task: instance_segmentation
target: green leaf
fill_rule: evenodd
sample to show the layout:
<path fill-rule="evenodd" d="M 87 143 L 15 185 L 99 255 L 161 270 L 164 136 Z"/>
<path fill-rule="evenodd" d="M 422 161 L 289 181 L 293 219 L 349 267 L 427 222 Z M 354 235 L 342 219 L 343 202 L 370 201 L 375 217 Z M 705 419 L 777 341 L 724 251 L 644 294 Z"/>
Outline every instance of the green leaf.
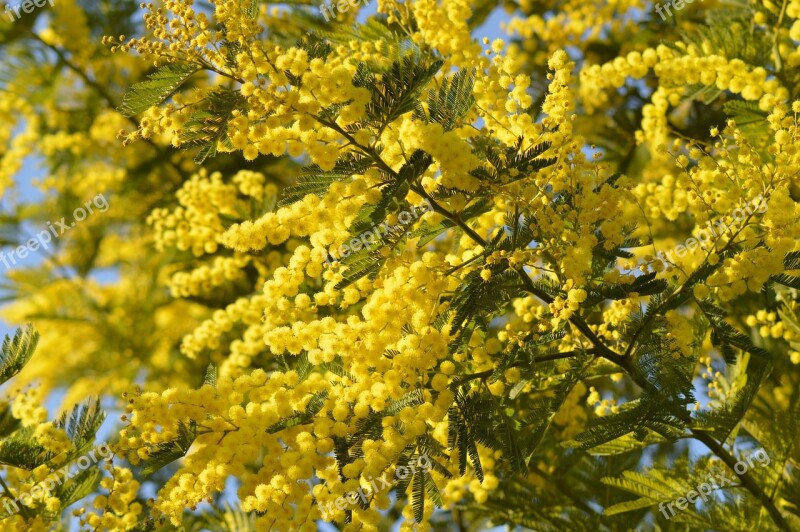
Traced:
<path fill-rule="evenodd" d="M 606 508 L 603 513 L 608 516 L 615 515 L 653 506 L 655 502 L 648 498 L 642 498 L 613 505 Z"/>
<path fill-rule="evenodd" d="M 366 276 L 375 277 L 384 263 L 388 260 L 389 256 L 383 256 L 380 252 L 380 248 L 387 247 L 393 250 L 406 235 L 406 228 L 402 223 L 391 226 L 382 223 L 378 231 L 379 236 L 373 239 L 368 245 L 340 260 L 341 264 L 347 267 L 342 279 L 336 284 L 335 289 L 340 290 Z"/>
<path fill-rule="evenodd" d="M 180 146 L 184 149 L 199 147 L 200 149 L 193 161 L 197 164 L 201 164 L 208 158 L 216 156 L 219 142 L 230 143 L 227 135 L 228 125 L 232 112 L 242 103 L 243 99 L 240 93 L 219 87 L 207 96 L 208 104 L 205 110 L 196 111 L 185 124 L 180 134 Z"/>
<path fill-rule="evenodd" d="M 349 379 L 354 382 L 357 381 L 355 377 L 347 372 L 342 363 L 341 357 L 337 356 L 330 362 L 326 362 L 318 366 L 323 373 L 329 371 L 334 374 L 340 377 Z"/>
<path fill-rule="evenodd" d="M 2 405 L 0 413 L 0 438 L 5 438 L 11 434 L 20 427 L 21 421 L 13 416 L 10 404 L 7 403 Z"/>
<path fill-rule="evenodd" d="M 4 440 L 0 446 L 0 464 L 9 465 L 18 468 L 30 471 L 47 462 L 50 456 L 47 452 L 44 447 L 33 439 L 33 427 L 25 427 L 13 433 L 11 437 Z"/>
<path fill-rule="evenodd" d="M 424 515 L 425 485 L 425 474 L 419 471 L 414 477 L 413 485 L 412 500 L 415 522 L 420 523 L 422 522 Z"/>
<path fill-rule="evenodd" d="M 426 492 L 430 497 L 431 501 L 438 507 L 443 507 L 443 501 L 441 497 L 441 494 L 432 476 L 428 471 L 424 471 L 424 472 L 417 473 L 424 475 L 424 480 Z"/>
<path fill-rule="evenodd" d="M 677 409 L 671 403 L 669 398 L 656 398 L 650 395 L 645 395 L 640 399 L 628 402 L 625 409 L 616 414 L 612 414 L 592 421 L 585 430 L 576 436 L 576 442 L 569 442 L 568 446 L 575 446 L 588 450 L 617 439 L 632 433 L 642 440 L 649 436 L 649 431 L 654 431 L 670 440 L 676 440 L 682 433 L 682 423 L 669 411 Z"/>
<path fill-rule="evenodd" d="M 121 114 L 126 117 L 131 117 L 163 102 L 173 94 L 200 68 L 195 65 L 189 64 L 169 64 L 161 66 L 156 72 L 148 76 L 149 80 L 135 84 L 124 95 L 122 103 L 118 109 Z"/>
<path fill-rule="evenodd" d="M 523 143 L 523 137 L 519 137 L 517 145 L 513 150 L 509 149 L 506 155 L 506 159 L 509 170 L 517 170 L 523 176 L 532 172 L 551 165 L 556 162 L 556 158 L 537 159 L 552 146 L 550 142 L 544 142 L 533 146 L 524 151 L 520 151 Z M 508 180 L 509 182 L 517 180 L 513 178 Z"/>
<path fill-rule="evenodd" d="M 612 456 L 627 453 L 633 451 L 642 449 L 646 446 L 656 442 L 662 442 L 662 439 L 647 438 L 642 442 L 632 434 L 628 434 L 619 438 L 597 446 L 591 449 L 589 453 L 594 456 Z"/>
<path fill-rule="evenodd" d="M 69 415 L 65 411 L 54 426 L 64 429 L 74 447 L 70 455 L 75 456 L 83 454 L 89 447 L 92 443 L 99 428 L 105 419 L 105 414 L 101 408 L 99 399 L 90 399 L 85 403 L 74 407 Z"/>
<path fill-rule="evenodd" d="M 800 269 L 800 251 L 788 252 L 784 258 L 784 268 L 788 270 Z"/>
<path fill-rule="evenodd" d="M 503 149 L 497 144 L 481 142 L 474 145 L 473 150 L 478 156 L 486 160 L 489 164 L 470 171 L 470 174 L 481 180 L 486 181 L 506 184 L 522 179 L 528 178 L 532 173 L 555 163 L 556 158 L 538 158 L 551 147 L 551 142 L 544 142 L 534 145 L 523 151 L 524 137 L 519 136 L 515 145 Z"/>
<path fill-rule="evenodd" d="M 82 499 L 93 492 L 96 488 L 101 477 L 101 470 L 95 466 L 81 471 L 76 475 L 68 480 L 60 487 L 58 495 L 62 502 L 62 509 Z"/>
<path fill-rule="evenodd" d="M 26 364 L 27 364 L 36 348 L 39 338 L 39 333 L 34 331 L 32 325 L 28 325 L 24 330 L 20 328 L 16 330 L 13 340 L 6 334 L 0 354 L 0 384 L 4 383 L 19 372 Z"/>
<path fill-rule="evenodd" d="M 673 490 L 653 476 L 649 476 L 635 471 L 624 471 L 621 478 L 615 478 L 605 477 L 600 480 L 603 484 L 616 487 L 623 490 L 655 502 L 672 500 Z"/>
<path fill-rule="evenodd" d="M 770 281 L 792 288 L 796 289 L 800 289 L 800 277 L 794 276 L 788 274 L 782 273 L 784 274 L 775 275 L 770 278 Z"/>
<path fill-rule="evenodd" d="M 151 453 L 147 460 L 147 464 L 142 471 L 143 476 L 148 476 L 161 469 L 172 462 L 185 456 L 196 437 L 196 422 L 192 420 L 188 426 L 180 420 L 178 424 L 178 436 L 172 440 L 158 444 L 154 452 Z"/>
<path fill-rule="evenodd" d="M 709 321 L 712 328 L 712 344 L 716 346 L 732 346 L 749 353 L 760 359 L 762 363 L 767 363 L 771 361 L 772 357 L 769 352 L 759 347 L 755 346 L 747 335 L 739 331 L 726 321 L 726 312 L 707 301 L 702 301 L 699 306 L 705 316 Z M 726 358 L 727 363 L 732 363 L 734 362 Z"/>
<path fill-rule="evenodd" d="M 352 153 L 348 153 L 339 159 L 332 170 L 323 170 L 316 164 L 304 168 L 295 185 L 289 186 L 284 189 L 283 196 L 277 206 L 290 205 L 301 200 L 308 194 L 314 194 L 321 197 L 325 195 L 333 182 L 350 180 L 354 175 L 362 175 L 373 163 L 368 158 Z"/>
<path fill-rule="evenodd" d="M 382 421 L 385 416 L 393 416 L 398 414 L 403 408 L 410 407 L 417 407 L 425 402 L 423 393 L 421 389 L 416 388 L 405 393 L 400 399 L 390 400 L 382 412 L 372 412 L 365 418 L 356 423 L 356 432 L 345 441 L 348 448 L 359 445 L 364 438 L 374 436 L 379 439 L 382 429 Z"/>
<path fill-rule="evenodd" d="M 495 415 L 495 431 L 502 446 L 504 459 L 510 464 L 513 473 L 523 473 L 527 472 L 527 466 L 523 452 L 518 443 L 524 441 L 525 437 L 519 429 L 519 423 L 505 414 L 505 412 L 501 411 Z"/>
<path fill-rule="evenodd" d="M 294 369 L 298 375 L 300 382 L 305 381 L 308 376 L 311 372 L 314 366 L 308 361 L 308 352 L 303 352 L 299 357 Z"/>
<path fill-rule="evenodd" d="M 484 281 L 481 275 L 481 270 L 474 270 L 467 274 L 456 290 L 450 303 L 450 307 L 455 313 L 452 324 L 452 334 L 458 334 L 453 346 L 462 341 L 469 332 L 469 325 L 475 323 L 488 323 L 507 306 L 516 293 L 518 282 L 518 274 L 500 262 L 486 268 L 491 271 L 492 275 L 489 281 Z M 488 248 L 484 253 L 489 254 L 494 250 Z"/>
<path fill-rule="evenodd" d="M 415 54 L 404 57 L 401 61 L 395 61 L 389 71 L 383 74 L 381 80 L 376 80 L 372 77 L 366 76 L 364 82 L 372 94 L 371 102 L 367 105 L 368 124 L 382 131 L 385 126 L 393 122 L 402 115 L 418 108 L 419 104 L 418 98 L 421 90 L 439 70 L 444 62 L 440 60 L 435 60 L 429 65 L 419 64 L 420 56 Z M 359 80 L 354 79 L 354 84 Z"/>
<path fill-rule="evenodd" d="M 724 113 L 736 121 L 737 126 L 742 126 L 761 123 L 766 121 L 768 113 L 760 109 L 757 102 L 753 102 L 738 100 L 725 102 L 723 106 Z"/>
<path fill-rule="evenodd" d="M 448 410 L 448 449 L 458 449 L 459 473 L 465 474 L 468 457 L 478 479 L 482 482 L 484 477 L 481 463 L 477 448 L 477 443 L 494 448 L 502 447 L 496 443 L 495 427 L 495 406 L 492 397 L 474 393 L 464 394 L 463 389 L 457 389 L 455 395 L 455 404 Z"/>
<path fill-rule="evenodd" d="M 258 13 L 258 8 L 259 0 L 242 0 L 240 1 L 242 12 L 246 15 L 252 20 L 256 20 Z"/>
<path fill-rule="evenodd" d="M 656 272 L 637 276 L 632 283 L 626 284 L 603 285 L 595 291 L 590 292 L 588 306 L 590 307 L 597 302 L 608 299 L 619 300 L 629 297 L 631 293 L 636 293 L 641 296 L 646 295 L 652 295 L 660 293 L 667 289 L 667 281 L 660 279 L 656 279 Z"/>
<path fill-rule="evenodd" d="M 410 238 L 420 237 L 417 244 L 418 248 L 422 248 L 430 242 L 449 229 L 456 226 L 453 222 L 447 219 L 445 219 L 435 224 L 430 224 L 429 222 L 425 221 L 416 229 L 409 234 Z"/>
<path fill-rule="evenodd" d="M 216 389 L 217 383 L 217 368 L 213 364 L 209 364 L 206 370 L 203 385 L 208 385 Z"/>
<path fill-rule="evenodd" d="M 299 412 L 295 411 L 293 414 L 282 420 L 269 426 L 266 430 L 267 433 L 273 434 L 288 428 L 307 423 L 322 409 L 328 396 L 328 390 L 315 393 L 307 404 L 304 412 Z"/>
<path fill-rule="evenodd" d="M 370 219 L 373 224 L 378 224 L 384 220 L 388 212 L 397 213 L 405 203 L 405 198 L 412 184 L 426 171 L 433 161 L 432 157 L 422 150 L 416 150 L 399 170 L 397 179 L 391 179 L 388 184 L 381 188 L 382 196 L 378 203 L 370 212 Z M 364 229 L 360 227 L 354 227 L 353 231 L 360 234 Z"/>
<path fill-rule="evenodd" d="M 185 515 L 183 524 L 185 528 L 185 532 L 198 532 L 212 530 L 216 532 L 257 532 L 255 524 L 256 514 L 253 512 L 244 512 L 238 504 L 234 505 L 224 501 L 221 508 L 214 508 L 210 511 L 197 515 Z"/>
<path fill-rule="evenodd" d="M 405 33 L 395 31 L 387 24 L 386 20 L 375 17 L 370 17 L 363 24 L 357 23 L 349 27 L 337 28 L 332 31 L 325 31 L 319 32 L 320 36 L 334 45 L 343 45 L 347 46 L 354 41 L 360 42 L 383 43 L 381 49 L 381 58 L 393 61 L 401 61 L 406 55 L 419 55 L 419 46 L 410 39 Z"/>
<path fill-rule="evenodd" d="M 330 43 L 320 39 L 320 38 L 315 35 L 311 34 L 305 36 L 298 42 L 298 46 L 307 52 L 308 58 L 309 61 L 315 59 L 324 59 L 334 50 Z"/>
<path fill-rule="evenodd" d="M 439 90 L 431 89 L 428 94 L 428 121 L 441 124 L 445 132 L 453 129 L 461 118 L 469 111 L 474 104 L 475 100 L 472 94 L 475 78 L 475 69 L 469 71 L 462 69 L 453 76 L 443 78 Z M 424 113 L 419 110 L 415 114 L 415 119 L 425 119 Z"/>

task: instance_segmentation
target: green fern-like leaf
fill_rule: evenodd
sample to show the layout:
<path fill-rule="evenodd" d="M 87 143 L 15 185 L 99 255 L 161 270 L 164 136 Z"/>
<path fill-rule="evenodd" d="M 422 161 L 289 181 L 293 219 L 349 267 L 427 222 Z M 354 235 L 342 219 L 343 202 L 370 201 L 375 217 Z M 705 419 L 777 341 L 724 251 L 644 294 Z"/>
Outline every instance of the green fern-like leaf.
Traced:
<path fill-rule="evenodd" d="M 332 30 L 318 32 L 320 37 L 335 45 L 349 45 L 351 41 L 382 43 L 381 56 L 390 62 L 402 61 L 405 57 L 419 55 L 419 46 L 402 33 L 396 31 L 388 26 L 384 20 L 370 16 L 363 24 L 358 23 L 346 28 L 337 28 Z M 378 68 L 379 64 L 370 64 L 370 68 Z"/>
<path fill-rule="evenodd" d="M 268 427 L 265 432 L 273 434 L 285 429 L 302 424 L 308 423 L 323 407 L 328 395 L 328 390 L 316 393 L 312 396 L 303 412 L 295 412 L 288 417 Z"/>
<path fill-rule="evenodd" d="M 475 72 L 462 69 L 453 76 L 443 78 L 439 90 L 429 90 L 427 103 L 428 121 L 441 124 L 445 132 L 453 129 L 461 118 L 471 109 L 475 101 L 472 94 L 475 78 Z M 415 114 L 416 119 L 425 119 L 425 114 L 419 109 Z"/>
<path fill-rule="evenodd" d="M 198 515 L 189 515 L 184 518 L 184 525 L 186 532 L 198 532 L 211 530 L 217 532 L 257 532 L 255 524 L 256 514 L 252 512 L 246 512 L 238 505 L 233 505 L 227 502 L 223 502 L 221 508 L 217 508 L 212 511 L 202 513 Z"/>
<path fill-rule="evenodd" d="M 588 428 L 578 435 L 575 442 L 570 442 L 570 446 L 574 445 L 588 450 L 629 434 L 635 434 L 640 439 L 647 437 L 650 430 L 654 431 L 671 441 L 675 440 L 683 434 L 682 429 L 683 423 L 669 412 L 675 411 L 676 407 L 665 400 L 659 400 L 646 394 L 642 399 L 631 401 L 626 404 L 626 408 L 618 413 L 595 420 L 589 424 Z"/>
<path fill-rule="evenodd" d="M 743 126 L 762 123 L 766 121 L 768 113 L 759 109 L 758 104 L 754 102 L 750 102 L 741 100 L 733 100 L 726 102 L 723 106 L 724 113 L 735 120 L 737 126 Z"/>
<path fill-rule="evenodd" d="M 769 64 L 769 56 L 772 46 L 771 40 L 764 32 L 750 31 L 744 31 L 744 28 L 749 28 L 751 23 L 751 8 L 745 3 L 729 2 L 724 9 L 716 9 L 707 11 L 705 24 L 694 25 L 691 31 L 683 33 L 682 41 L 701 50 L 714 50 L 706 53 L 715 53 L 730 58 L 737 57 L 751 64 Z M 738 26 L 741 31 L 730 31 L 733 26 Z"/>
<path fill-rule="evenodd" d="M 726 315 L 725 312 L 707 301 L 702 301 L 699 306 L 703 313 L 710 323 L 712 330 L 712 343 L 716 346 L 723 346 L 727 345 L 732 346 L 749 353 L 760 359 L 764 363 L 769 363 L 772 357 L 768 351 L 754 345 L 748 336 L 737 330 L 725 320 Z"/>
<path fill-rule="evenodd" d="M 91 399 L 83 404 L 75 406 L 69 414 L 65 412 L 55 424 L 58 427 L 64 429 L 70 440 L 74 448 L 70 456 L 75 456 L 83 454 L 91 445 L 99 428 L 105 419 L 105 413 L 100 407 L 100 403 L 99 399 Z"/>
<path fill-rule="evenodd" d="M 396 213 L 400 210 L 401 205 L 405 205 L 405 198 L 412 184 L 418 180 L 431 164 L 433 160 L 431 156 L 422 150 L 416 150 L 398 172 L 397 178 L 387 178 L 388 184 L 381 188 L 382 197 L 374 208 L 370 210 L 370 219 L 373 224 L 377 224 L 383 221 L 389 212 Z M 355 234 L 361 233 L 365 228 L 355 225 L 351 230 Z"/>
<path fill-rule="evenodd" d="M 800 277 L 795 276 L 783 273 L 771 277 L 770 280 L 773 282 L 792 288 L 796 289 L 800 289 Z"/>
<path fill-rule="evenodd" d="M 168 64 L 162 66 L 155 72 L 148 76 L 149 80 L 135 84 L 127 91 L 118 110 L 123 116 L 130 117 L 143 112 L 154 106 L 163 102 L 179 89 L 199 68 L 192 64 Z"/>
<path fill-rule="evenodd" d="M 800 269 L 800 252 L 796 251 L 792 252 L 788 252 L 784 258 L 784 266 L 786 270 Z"/>
<path fill-rule="evenodd" d="M 60 486 L 57 495 L 62 503 L 62 509 L 82 499 L 93 492 L 96 489 L 101 477 L 101 470 L 97 467 L 91 467 L 81 471 L 73 477 L 69 479 Z"/>
<path fill-rule="evenodd" d="M 456 391 L 454 404 L 448 411 L 448 448 L 457 450 L 458 454 L 459 471 L 463 475 L 466 469 L 468 457 L 478 479 L 483 481 L 484 475 L 477 447 L 478 443 L 494 448 L 501 447 L 497 443 L 494 427 L 495 406 L 493 400 L 486 396 L 475 393 L 466 394 L 460 389 Z"/>
<path fill-rule="evenodd" d="M 414 475 L 413 485 L 412 500 L 415 522 L 420 523 L 422 522 L 424 515 L 425 491 L 425 473 L 419 472 Z"/>
<path fill-rule="evenodd" d="M 213 364 L 209 364 L 209 366 L 207 367 L 203 382 L 203 385 L 208 385 L 216 389 L 217 383 L 217 368 Z"/>
<path fill-rule="evenodd" d="M 51 456 L 33 437 L 33 428 L 29 427 L 25 427 L 15 432 L 0 444 L 0 464 L 7 465 L 30 471 L 47 462 Z"/>
<path fill-rule="evenodd" d="M 148 476 L 161 469 L 167 465 L 185 456 L 196 437 L 196 421 L 191 421 L 188 425 L 180 421 L 178 424 L 178 436 L 170 441 L 158 444 L 147 460 L 147 464 L 142 471 L 143 476 Z"/>
<path fill-rule="evenodd" d="M 444 62 L 435 59 L 430 65 L 425 65 L 418 54 L 404 56 L 402 60 L 394 62 L 388 72 L 383 73 L 381 81 L 365 74 L 354 79 L 355 86 L 363 86 L 370 90 L 372 97 L 366 109 L 368 117 L 367 125 L 374 127 L 380 133 L 388 125 L 404 114 L 418 108 L 418 97 L 421 90 L 439 70 Z"/>
<path fill-rule="evenodd" d="M 0 406 L 0 438 L 5 438 L 11 434 L 20 427 L 21 421 L 13 416 L 10 404 L 7 403 Z"/>
<path fill-rule="evenodd" d="M 17 329 L 14 335 L 13 339 L 6 335 L 0 353 L 0 384 L 4 383 L 19 372 L 26 364 L 27 364 L 36 348 L 39 338 L 39 333 L 35 331 L 30 324 L 24 329 Z"/>
<path fill-rule="evenodd" d="M 241 0 L 240 4 L 243 13 L 248 16 L 251 20 L 255 20 L 257 18 L 259 1 L 257 0 Z"/>
<path fill-rule="evenodd" d="M 652 506 L 656 503 L 648 498 L 641 498 L 616 504 L 605 508 L 604 515 L 610 516 L 628 512 L 638 510 Z"/>
<path fill-rule="evenodd" d="M 601 479 L 602 483 L 609 486 L 613 486 L 638 496 L 648 499 L 653 502 L 667 501 L 671 500 L 674 494 L 672 490 L 657 478 L 634 471 L 625 471 L 620 478 L 615 478 L 605 477 Z"/>
<path fill-rule="evenodd" d="M 240 106 L 243 100 L 241 95 L 237 92 L 222 88 L 217 88 L 207 96 L 208 103 L 205 109 L 196 111 L 184 125 L 180 135 L 180 145 L 182 149 L 200 148 L 195 158 L 195 164 L 201 164 L 207 159 L 216 155 L 218 148 L 218 143 L 222 142 L 232 148 L 227 135 L 228 125 L 233 110 Z"/>
<path fill-rule="evenodd" d="M 323 170 L 317 165 L 312 165 L 304 168 L 299 177 L 297 184 L 288 187 L 284 190 L 284 194 L 277 206 L 290 205 L 302 199 L 309 194 L 314 194 L 322 197 L 328 190 L 333 182 L 350 180 L 354 175 L 361 175 L 373 164 L 368 158 L 355 154 L 346 154 L 337 161 L 333 169 L 329 170 Z"/>
<path fill-rule="evenodd" d="M 667 282 L 662 279 L 656 279 L 656 272 L 642 275 L 635 278 L 634 282 L 627 284 L 619 284 L 603 286 L 592 292 L 587 300 L 590 301 L 589 306 L 597 302 L 609 299 L 616 300 L 620 300 L 626 298 L 632 293 L 636 293 L 641 296 L 646 295 L 652 295 L 660 293 L 667 289 Z"/>
<path fill-rule="evenodd" d="M 626 434 L 624 436 L 592 448 L 589 453 L 594 456 L 614 456 L 645 448 L 647 446 L 656 443 L 661 443 L 665 440 L 657 436 L 649 437 L 642 441 L 637 438 L 632 434 Z"/>

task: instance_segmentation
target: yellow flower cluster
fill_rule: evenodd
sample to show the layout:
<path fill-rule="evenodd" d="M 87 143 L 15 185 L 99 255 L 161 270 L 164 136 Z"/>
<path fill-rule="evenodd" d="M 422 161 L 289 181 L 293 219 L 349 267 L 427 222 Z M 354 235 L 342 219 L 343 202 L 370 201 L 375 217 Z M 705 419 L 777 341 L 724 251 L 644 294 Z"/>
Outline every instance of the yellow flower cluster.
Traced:
<path fill-rule="evenodd" d="M 242 278 L 244 274 L 243 270 L 250 262 L 250 258 L 245 255 L 236 255 L 232 257 L 215 257 L 210 265 L 203 265 L 198 267 L 190 272 L 179 272 L 173 275 L 169 283 L 172 295 L 176 297 L 186 297 L 209 293 L 215 288 L 222 286 L 227 283 Z"/>
<path fill-rule="evenodd" d="M 559 427 L 559 437 L 563 440 L 569 440 L 582 431 L 588 418 L 585 409 L 581 404 L 587 389 L 585 384 L 579 382 L 571 389 L 564 402 L 553 418 L 553 423 Z"/>
<path fill-rule="evenodd" d="M 791 321 L 786 322 L 778 319 L 778 315 L 774 312 L 768 312 L 765 310 L 759 310 L 754 315 L 750 315 L 745 318 L 745 323 L 750 327 L 755 328 L 759 335 L 764 338 L 781 339 L 787 342 L 792 342 L 793 349 L 789 350 L 788 354 L 790 361 L 794 364 L 800 364 L 800 353 L 796 348 L 797 342 L 800 337 L 796 328 Z M 793 311 L 796 311 L 796 305 L 792 302 L 791 307 Z"/>
<path fill-rule="evenodd" d="M 58 455 L 70 449 L 72 445 L 65 431 L 54 426 L 53 422 L 47 422 L 37 426 L 33 435 L 36 440 L 48 451 Z"/>
<path fill-rule="evenodd" d="M 241 367 L 248 367 L 251 358 L 264 350 L 263 339 L 263 333 L 265 325 L 261 321 L 263 309 L 266 303 L 266 298 L 262 295 L 257 295 L 250 298 L 241 298 L 229 305 L 223 310 L 216 311 L 211 319 L 205 321 L 190 334 L 184 337 L 181 344 L 181 352 L 193 360 L 204 348 L 217 349 L 220 345 L 220 336 L 224 333 L 230 331 L 236 323 L 240 322 L 247 326 L 241 340 L 233 341 L 230 345 L 230 353 L 224 363 L 223 369 L 229 364 Z"/>
<path fill-rule="evenodd" d="M 478 68 L 474 90 L 479 115 L 484 121 L 487 132 L 508 146 L 514 146 L 520 136 L 526 139 L 539 139 L 542 134 L 542 125 L 534 121 L 526 110 L 533 102 L 528 90 L 532 84 L 531 77 L 524 69 L 524 58 L 514 46 L 504 50 L 505 44 L 502 40 L 496 40 L 490 49 L 486 50 L 487 55 L 495 54 L 490 61 L 483 57 L 467 66 L 474 66 Z M 484 44 L 489 44 L 488 39 L 484 39 Z"/>
<path fill-rule="evenodd" d="M 340 125 L 354 122 L 362 116 L 369 97 L 367 89 L 352 86 L 352 80 L 356 67 L 355 57 L 349 57 L 350 47 L 343 45 L 336 49 L 336 54 L 324 61 L 320 58 L 310 58 L 305 50 L 295 47 L 272 46 L 257 38 L 260 28 L 258 23 L 243 12 L 243 4 L 233 0 L 214 0 L 216 23 L 225 27 L 228 41 L 238 42 L 244 50 L 229 56 L 213 45 L 219 34 L 213 32 L 206 13 L 197 13 L 189 1 L 169 1 L 161 11 L 148 3 L 145 21 L 154 31 L 154 39 L 105 39 L 115 49 L 122 51 L 133 49 L 160 62 L 173 62 L 178 59 L 204 67 L 209 66 L 222 76 L 240 81 L 240 93 L 249 112 L 234 110 L 226 128 L 234 150 L 242 150 L 246 159 L 252 160 L 263 154 L 297 156 L 304 152 L 317 164 L 326 169 L 332 168 L 339 155 L 341 135 L 312 118 L 328 106 L 341 104 L 338 121 Z M 150 110 L 140 124 L 139 133 L 146 138 L 164 134 L 173 145 L 181 146 L 180 130 L 198 104 L 208 97 L 213 88 L 201 88 L 188 95 L 178 95 L 172 104 Z M 289 76 L 302 80 L 300 87 L 292 87 Z M 229 148 L 220 142 L 218 148 L 225 151 Z M 381 55 L 375 49 L 371 56 Z"/>
<path fill-rule="evenodd" d="M 15 419 L 19 419 L 23 426 L 34 426 L 44 423 L 47 418 L 47 410 L 41 404 L 42 394 L 34 388 L 30 388 L 22 392 L 16 394 L 11 404 L 11 412 Z"/>
<path fill-rule="evenodd" d="M 221 173 L 217 172 L 210 175 L 202 168 L 200 172 L 194 176 L 175 194 L 181 206 L 172 211 L 166 208 L 155 209 L 148 219 L 148 223 L 154 226 L 157 250 L 162 250 L 166 247 L 175 247 L 180 251 L 191 250 L 196 258 L 206 254 L 213 254 L 217 249 L 224 227 L 219 215 L 236 216 L 237 191 L 235 186 L 224 184 Z"/>
<path fill-rule="evenodd" d="M 444 0 L 440 3 L 433 0 L 421 0 L 413 3 L 411 7 L 418 30 L 413 37 L 415 42 L 428 45 L 450 59 L 454 65 L 459 65 L 466 61 L 474 60 L 480 53 L 480 46 L 474 42 L 466 22 L 472 16 L 472 4 L 465 0 Z"/>
<path fill-rule="evenodd" d="M 571 47 L 584 49 L 608 32 L 619 35 L 622 43 L 638 29 L 631 16 L 632 9 L 648 9 L 649 5 L 640 0 L 618 0 L 613 2 L 593 1 L 565 4 L 546 2 L 538 3 L 531 0 L 523 0 L 520 5 L 525 13 L 536 13 L 524 18 L 514 17 L 508 25 L 507 30 L 510 34 L 522 37 L 527 50 L 533 54 L 533 60 L 538 63 L 544 63 L 549 55 L 560 49 Z M 538 50 L 532 47 L 540 41 L 547 46 Z M 553 10 L 555 15 L 546 17 L 540 13 Z"/>
<path fill-rule="evenodd" d="M 0 137 L 0 187 L 0 191 L 5 197 L 5 191 L 13 184 L 13 177 L 21 168 L 24 159 L 32 153 L 37 140 L 37 135 L 40 125 L 39 117 L 34 114 L 31 104 L 21 95 L 26 93 L 24 87 L 10 86 L 8 92 L 0 92 Z M 12 135 L 15 129 L 20 126 L 23 128 L 20 134 Z"/>
<path fill-rule="evenodd" d="M 685 356 L 690 356 L 692 352 L 692 346 L 694 342 L 694 332 L 690 318 L 682 315 L 677 310 L 670 310 L 665 313 L 666 331 L 665 337 L 675 346 L 674 357 Z"/>
<path fill-rule="evenodd" d="M 763 67 L 746 65 L 741 59 L 731 59 L 677 42 L 684 55 L 664 45 L 646 49 L 642 52 L 632 51 L 625 58 L 619 57 L 609 63 L 588 66 L 581 71 L 581 95 L 586 106 L 590 109 L 600 106 L 606 101 L 602 91 L 611 88 L 620 88 L 628 77 L 640 79 L 652 69 L 654 74 L 664 82 L 665 88 L 700 84 L 742 95 L 747 100 L 758 101 L 761 110 L 771 110 L 776 103 L 785 102 L 790 94 L 776 79 L 766 80 L 767 72 Z M 670 103 L 674 105 L 679 93 L 675 93 Z"/>
<path fill-rule="evenodd" d="M 59 2 L 53 2 L 53 15 L 51 25 L 43 29 L 40 36 L 46 43 L 68 50 L 74 59 L 82 63 L 91 55 L 94 47 L 90 39 L 89 22 L 87 14 L 76 0 L 66 0 Z"/>
<path fill-rule="evenodd" d="M 111 473 L 111 477 L 105 477 L 100 482 L 100 486 L 109 494 L 96 496 L 92 504 L 99 513 L 84 513 L 82 508 L 79 512 L 81 525 L 110 530 L 127 530 L 133 528 L 136 524 L 140 515 L 144 509 L 143 505 L 136 501 L 137 494 L 140 484 L 134 477 L 131 470 L 123 467 L 115 467 L 109 463 L 106 467 Z"/>
<path fill-rule="evenodd" d="M 599 336 L 616 341 L 621 339 L 620 326 L 626 322 L 631 314 L 639 310 L 644 298 L 632 297 L 611 301 L 602 312 L 602 323 L 599 324 L 596 331 Z M 624 277 L 620 277 L 617 282 L 623 283 Z M 632 275 L 629 281 L 633 281 Z"/>
<path fill-rule="evenodd" d="M 180 206 L 172 210 L 165 208 L 155 209 L 146 220 L 154 227 L 156 247 L 161 251 L 170 246 L 182 251 L 191 250 L 195 257 L 214 255 L 221 245 L 231 245 L 230 232 L 222 222 L 225 217 L 239 217 L 246 203 L 239 198 L 243 196 L 261 206 L 274 199 L 277 190 L 274 184 L 265 184 L 265 176 L 259 173 L 243 170 L 234 175 L 231 184 L 225 184 L 221 173 L 217 172 L 210 175 L 203 168 L 176 193 Z M 243 252 L 262 248 L 247 248 L 228 256 L 216 256 L 197 266 L 190 264 L 191 271 L 179 271 L 173 274 L 168 283 L 174 297 L 196 296 L 211 293 L 214 289 L 246 277 L 245 269 L 252 265 L 263 278 L 276 266 L 276 256 L 270 254 L 266 261 Z M 183 270 L 185 264 L 175 265 Z"/>

